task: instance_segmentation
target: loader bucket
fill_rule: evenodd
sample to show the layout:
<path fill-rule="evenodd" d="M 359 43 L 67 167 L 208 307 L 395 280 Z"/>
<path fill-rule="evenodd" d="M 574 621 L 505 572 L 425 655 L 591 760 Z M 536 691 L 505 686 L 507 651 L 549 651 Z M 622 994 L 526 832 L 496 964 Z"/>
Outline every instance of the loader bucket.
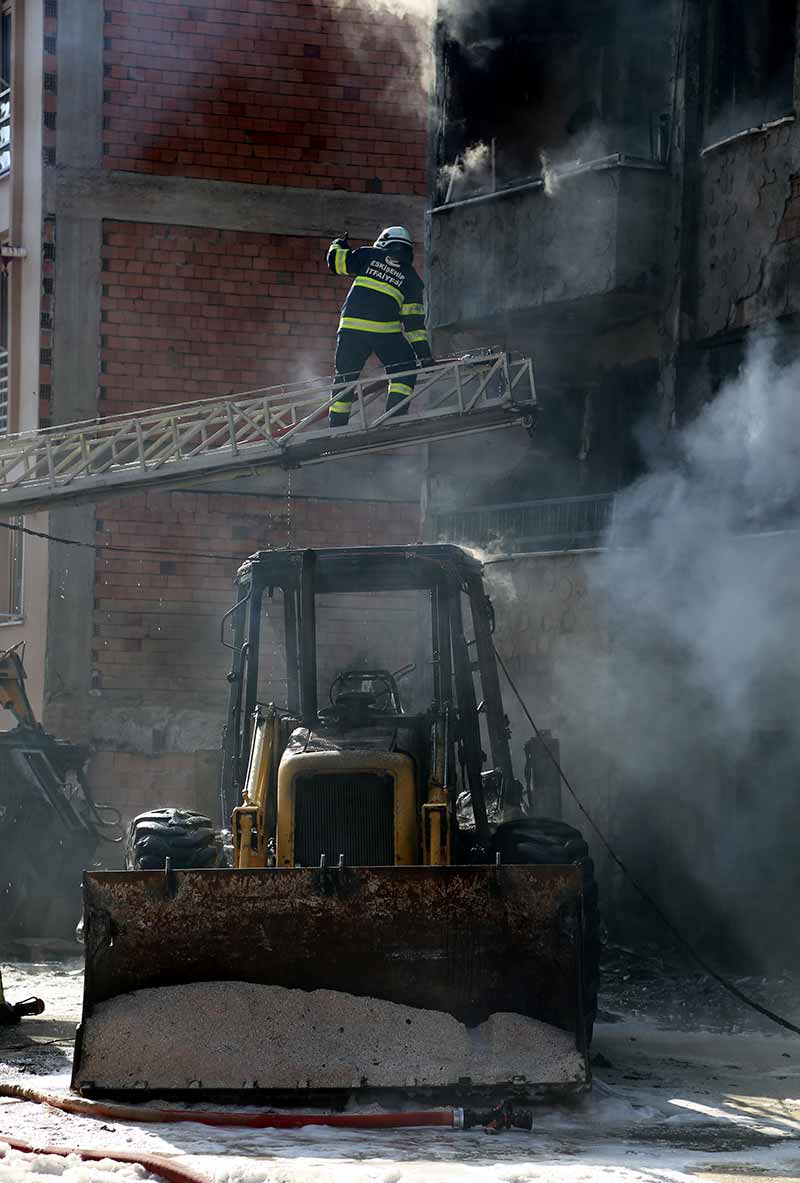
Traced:
<path fill-rule="evenodd" d="M 585 1088 L 588 1077 L 581 998 L 581 875 L 575 866 L 491 866 L 152 871 L 87 873 L 84 878 L 85 980 L 82 1021 L 78 1030 L 72 1085 L 83 1094 L 129 1100 L 159 1097 L 304 1104 L 402 1092 L 447 1102 L 507 1095 L 535 1096 L 554 1087 L 561 1092 Z"/>

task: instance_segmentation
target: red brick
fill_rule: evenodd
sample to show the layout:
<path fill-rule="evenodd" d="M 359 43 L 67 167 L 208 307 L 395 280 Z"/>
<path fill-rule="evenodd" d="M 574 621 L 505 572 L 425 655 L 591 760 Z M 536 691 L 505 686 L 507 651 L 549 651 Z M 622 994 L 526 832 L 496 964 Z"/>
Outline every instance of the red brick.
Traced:
<path fill-rule="evenodd" d="M 155 7 L 146 0 L 106 0 L 105 101 L 105 167 L 130 171 L 236 181 L 362 191 L 376 176 L 390 186 L 383 191 L 410 194 L 424 192 L 426 103 L 419 71 L 428 34 L 419 22 L 407 22 L 387 11 L 376 17 L 348 9 L 346 15 L 333 7 L 312 7 L 297 0 L 274 0 L 263 6 L 248 0 L 227 0 L 222 9 L 208 5 Z M 261 170 L 242 168 L 242 159 L 260 159 L 268 168 Z M 402 145 L 400 154 L 381 160 L 387 144 Z M 320 143 L 320 129 L 329 125 L 330 141 Z"/>

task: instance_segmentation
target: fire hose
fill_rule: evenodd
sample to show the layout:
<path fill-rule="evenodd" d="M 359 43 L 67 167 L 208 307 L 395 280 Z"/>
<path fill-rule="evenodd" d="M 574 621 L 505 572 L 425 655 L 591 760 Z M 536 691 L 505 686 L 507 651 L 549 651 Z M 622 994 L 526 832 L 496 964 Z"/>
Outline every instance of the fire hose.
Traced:
<path fill-rule="evenodd" d="M 62 1157 L 77 1156 L 83 1161 L 95 1161 L 110 1160 L 118 1163 L 140 1165 L 150 1173 L 159 1176 L 168 1183 L 208 1183 L 207 1178 L 188 1168 L 178 1166 L 164 1158 L 156 1155 L 122 1153 L 106 1150 L 98 1150 L 56 1146 L 33 1146 L 17 1139 L 0 1136 L 0 1148 L 4 1146 L 19 1152 L 33 1154 L 54 1155 Z"/>
<path fill-rule="evenodd" d="M 168 1124 L 192 1122 L 219 1127 L 239 1127 L 269 1129 L 297 1129 L 309 1126 L 319 1126 L 358 1129 L 392 1129 L 416 1127 L 440 1127 L 466 1130 L 481 1127 L 491 1134 L 513 1129 L 532 1130 L 532 1115 L 530 1110 L 518 1109 L 508 1100 L 489 1110 L 453 1108 L 413 1112 L 332 1114 L 284 1113 L 263 1113 L 182 1109 L 160 1109 L 95 1102 L 76 1097 L 58 1096 L 17 1084 L 0 1084 L 0 1096 L 41 1104 L 75 1115 L 144 1123 L 161 1123 Z"/>

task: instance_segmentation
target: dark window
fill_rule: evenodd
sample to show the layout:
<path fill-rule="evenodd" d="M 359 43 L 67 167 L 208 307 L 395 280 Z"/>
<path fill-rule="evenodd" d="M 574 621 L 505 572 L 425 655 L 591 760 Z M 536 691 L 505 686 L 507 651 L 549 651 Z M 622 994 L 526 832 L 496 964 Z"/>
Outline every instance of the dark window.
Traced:
<path fill-rule="evenodd" d="M 0 72 L 4 81 L 10 85 L 11 81 L 11 51 L 12 19 L 10 9 L 4 9 L 0 21 Z"/>
<path fill-rule="evenodd" d="M 556 167 L 585 163 L 617 152 L 643 157 L 662 156 L 663 120 L 668 117 L 673 33 L 671 7 L 665 0 L 648 0 L 647 5 L 633 5 L 627 0 L 492 0 L 468 7 L 469 15 L 455 18 L 440 4 L 438 63 L 441 102 L 438 133 L 439 201 L 451 200 L 538 177 L 549 164 Z"/>
<path fill-rule="evenodd" d="M 713 0 L 711 30 L 711 61 L 706 142 L 711 143 L 793 112 L 793 78 L 797 13 L 797 0 Z"/>

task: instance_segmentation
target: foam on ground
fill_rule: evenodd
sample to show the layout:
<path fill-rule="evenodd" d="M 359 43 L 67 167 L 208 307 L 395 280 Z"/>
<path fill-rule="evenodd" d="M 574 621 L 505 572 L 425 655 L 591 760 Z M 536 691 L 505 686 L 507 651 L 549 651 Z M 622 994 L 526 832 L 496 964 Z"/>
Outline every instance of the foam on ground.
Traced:
<path fill-rule="evenodd" d="M 448 1014 L 327 990 L 309 992 L 242 982 L 208 982 L 140 990 L 97 1004 L 84 1029 L 79 1085 L 91 1082 L 102 1088 L 216 1089 L 405 1088 L 455 1085 L 467 1078 L 477 1085 L 501 1085 L 513 1079 L 533 1085 L 579 1083 L 585 1080 L 585 1066 L 572 1034 L 519 1014 L 498 1013 L 471 1030 Z"/>

